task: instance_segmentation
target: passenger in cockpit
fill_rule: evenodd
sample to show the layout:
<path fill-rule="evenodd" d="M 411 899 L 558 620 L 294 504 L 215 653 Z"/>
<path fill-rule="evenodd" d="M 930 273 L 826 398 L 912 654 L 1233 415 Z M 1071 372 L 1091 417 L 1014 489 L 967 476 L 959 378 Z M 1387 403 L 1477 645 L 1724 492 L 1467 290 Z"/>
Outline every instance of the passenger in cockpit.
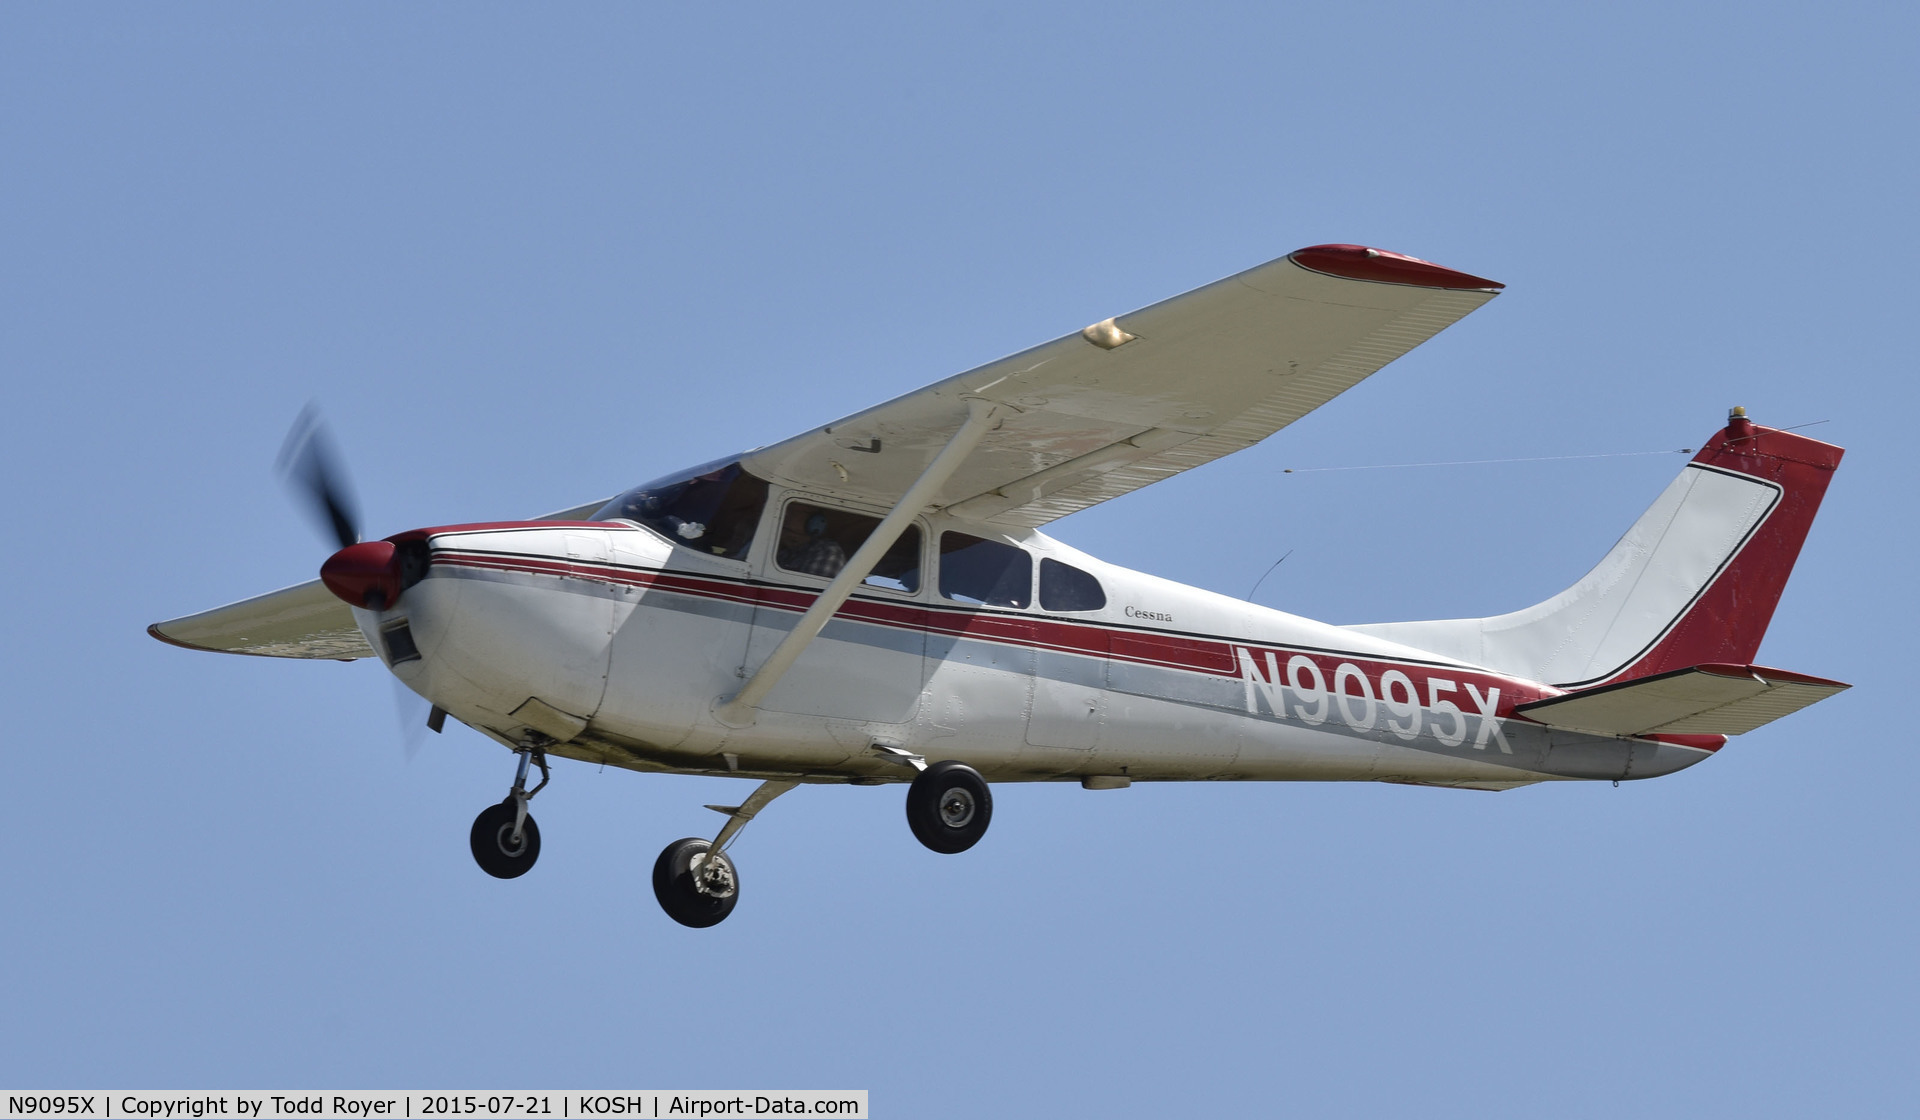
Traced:
<path fill-rule="evenodd" d="M 828 521 L 823 513 L 815 512 L 808 517 L 805 523 L 806 541 L 781 559 L 782 566 L 790 570 L 830 579 L 839 574 L 846 561 L 846 552 L 839 543 L 827 535 Z"/>

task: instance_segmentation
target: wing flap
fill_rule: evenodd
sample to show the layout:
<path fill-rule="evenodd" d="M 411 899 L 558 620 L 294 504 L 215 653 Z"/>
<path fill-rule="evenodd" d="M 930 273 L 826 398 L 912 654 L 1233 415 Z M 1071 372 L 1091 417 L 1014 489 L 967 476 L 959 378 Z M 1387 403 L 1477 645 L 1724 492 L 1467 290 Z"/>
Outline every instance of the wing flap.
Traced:
<path fill-rule="evenodd" d="M 1515 710 L 1523 716 L 1554 728 L 1604 735 L 1683 734 L 1743 734 L 1849 688 L 1845 683 L 1755 666 L 1702 665 L 1521 705 Z"/>
<path fill-rule="evenodd" d="M 1012 528 L 1038 525 L 1250 446 L 1303 416 L 1491 299 L 1497 285 L 1471 278 L 1474 289 L 1336 276 L 1297 262 L 1303 251 L 929 386 L 827 426 L 749 454 L 747 468 L 781 484 L 886 507 L 904 492 L 965 418 L 967 398 L 983 398 L 1006 406 L 1007 415 L 936 497 L 935 506 Z"/>
<path fill-rule="evenodd" d="M 355 622 L 351 609 L 316 580 L 206 611 L 150 625 L 147 632 L 161 641 L 191 649 L 288 658 L 346 660 L 375 656 Z"/>

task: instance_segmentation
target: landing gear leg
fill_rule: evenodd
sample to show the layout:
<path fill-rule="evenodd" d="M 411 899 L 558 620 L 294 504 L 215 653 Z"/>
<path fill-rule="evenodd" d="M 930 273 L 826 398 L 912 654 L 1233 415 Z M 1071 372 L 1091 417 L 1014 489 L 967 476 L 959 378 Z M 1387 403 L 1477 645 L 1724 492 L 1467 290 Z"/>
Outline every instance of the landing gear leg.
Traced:
<path fill-rule="evenodd" d="M 713 841 L 688 837 L 668 845 L 657 858 L 652 877 L 653 891 L 664 912 L 675 921 L 691 928 L 708 928 L 724 920 L 732 911 L 738 899 L 739 881 L 737 870 L 725 851 L 748 821 L 775 798 L 799 785 L 797 781 L 773 780 L 763 782 L 741 806 L 706 806 L 729 817 Z"/>
<path fill-rule="evenodd" d="M 470 847 L 477 864 L 488 874 L 501 879 L 516 878 L 530 870 L 537 859 L 540 848 L 540 835 L 537 824 L 528 812 L 528 803 L 551 779 L 543 748 L 529 741 L 516 749 L 519 759 L 515 781 L 506 799 L 481 811 L 474 821 L 470 834 Z M 530 766 L 537 766 L 542 776 L 540 781 L 531 791 L 525 787 Z"/>

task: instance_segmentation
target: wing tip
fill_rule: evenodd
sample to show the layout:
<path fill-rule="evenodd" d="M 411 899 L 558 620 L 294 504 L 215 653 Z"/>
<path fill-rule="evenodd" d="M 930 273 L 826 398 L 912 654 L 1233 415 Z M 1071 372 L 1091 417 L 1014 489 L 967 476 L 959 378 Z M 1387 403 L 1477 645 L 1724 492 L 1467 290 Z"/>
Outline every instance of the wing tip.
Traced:
<path fill-rule="evenodd" d="M 196 645 L 168 635 L 161 629 L 162 623 L 153 623 L 146 628 L 149 635 L 162 642 L 181 648 L 199 651 L 212 652 L 221 652 L 216 650 L 211 650 L 206 647 Z"/>
<path fill-rule="evenodd" d="M 223 648 L 196 644 L 168 635 L 161 629 L 162 623 L 154 623 L 147 626 L 147 633 L 159 641 L 173 646 L 198 652 L 223 653 L 250 656 L 281 656 L 276 654 L 264 653 L 254 650 Z M 354 657 L 321 657 L 312 659 L 334 660 L 347 664 L 358 659 Z"/>
<path fill-rule="evenodd" d="M 1505 284 L 1451 269 L 1418 258 L 1360 245 L 1333 243 L 1306 247 L 1288 254 L 1288 259 L 1303 268 L 1340 278 L 1421 287 L 1456 290 L 1501 291 Z"/>

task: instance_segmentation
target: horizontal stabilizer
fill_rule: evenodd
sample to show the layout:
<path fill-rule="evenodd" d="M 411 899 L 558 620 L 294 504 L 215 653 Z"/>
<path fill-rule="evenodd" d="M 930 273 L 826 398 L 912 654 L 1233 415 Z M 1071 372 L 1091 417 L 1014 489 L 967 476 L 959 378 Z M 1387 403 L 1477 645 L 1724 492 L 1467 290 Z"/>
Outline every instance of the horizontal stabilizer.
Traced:
<path fill-rule="evenodd" d="M 1623 737 L 1657 733 L 1715 735 L 1734 735 L 1748 732 L 1851 687 L 1840 682 L 1756 666 L 1706 664 L 1520 705 L 1516 713 L 1552 728 Z"/>
<path fill-rule="evenodd" d="M 156 639 L 191 649 L 292 658 L 349 660 L 374 656 L 349 607 L 318 580 L 312 581 L 201 613 L 154 624 L 147 629 Z"/>

